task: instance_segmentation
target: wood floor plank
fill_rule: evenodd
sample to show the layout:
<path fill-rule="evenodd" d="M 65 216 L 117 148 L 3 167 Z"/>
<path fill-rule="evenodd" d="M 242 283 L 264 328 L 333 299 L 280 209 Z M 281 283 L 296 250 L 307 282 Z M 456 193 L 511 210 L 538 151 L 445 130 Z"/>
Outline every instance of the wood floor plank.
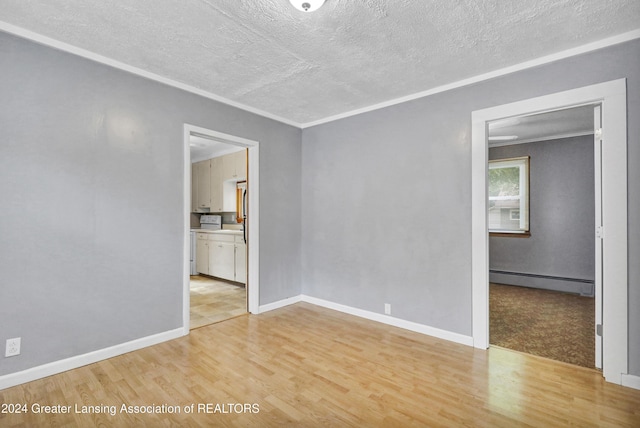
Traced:
<path fill-rule="evenodd" d="M 303 303 L 299 303 L 257 316 L 243 316 L 194 330 L 188 336 L 22 385 L 0 391 L 0 402 L 32 405 L 89 406 L 116 409 L 115 413 L 52 413 L 0 414 L 0 427 L 175 426 L 281 427 L 472 426 L 510 427 L 527 426 L 640 427 L 640 391 L 606 383 L 598 371 L 495 347 L 485 351 L 441 340 Z M 127 413 L 120 409 L 124 406 L 175 406 L 180 412 Z"/>

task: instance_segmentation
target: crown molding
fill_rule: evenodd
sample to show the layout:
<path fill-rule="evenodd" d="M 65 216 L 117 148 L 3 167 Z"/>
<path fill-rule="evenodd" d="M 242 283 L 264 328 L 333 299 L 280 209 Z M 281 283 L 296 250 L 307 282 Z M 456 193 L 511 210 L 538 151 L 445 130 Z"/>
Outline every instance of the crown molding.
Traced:
<path fill-rule="evenodd" d="M 475 76 L 470 78 L 447 84 L 413 94 L 343 113 L 331 116 L 315 121 L 304 123 L 301 126 L 303 129 L 322 124 L 399 104 L 454 89 L 466 86 L 527 69 L 575 56 L 640 38 L 640 29 L 631 31 L 549 55 L 541 57 L 528 61 Z"/>
<path fill-rule="evenodd" d="M 458 88 L 564 59 L 640 38 L 640 29 L 634 30 L 545 56 L 482 74 L 401 97 L 309 122 L 301 123 L 243 104 L 215 94 L 150 72 L 66 43 L 51 38 L 5 22 L 0 20 L 0 31 L 8 33 L 50 47 L 66 52 L 121 70 L 213 100 L 275 121 L 302 129 L 381 109 Z"/>
<path fill-rule="evenodd" d="M 294 127 L 301 128 L 301 124 L 256 108 L 243 104 L 187 84 L 182 83 L 125 63 L 95 53 L 63 42 L 2 21 L 0 21 L 0 31 L 32 41 L 39 44 L 72 54 L 142 77 L 204 97 L 247 112 L 251 113 L 289 125 Z"/>

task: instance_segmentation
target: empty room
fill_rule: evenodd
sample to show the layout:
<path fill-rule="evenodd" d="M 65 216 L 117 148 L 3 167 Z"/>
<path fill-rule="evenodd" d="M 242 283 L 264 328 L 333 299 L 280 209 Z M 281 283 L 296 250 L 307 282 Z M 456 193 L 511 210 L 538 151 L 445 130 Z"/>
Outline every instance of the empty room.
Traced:
<path fill-rule="evenodd" d="M 0 229 L 0 426 L 640 426 L 640 172 L 640 3 L 634 1 L 563 0 L 506 5 L 498 1 L 412 2 L 397 0 L 326 0 L 58 2 L 8 0 L 0 6 L 0 193 L 4 206 Z M 551 292 L 588 300 L 586 363 L 543 355 L 496 341 L 495 284 L 517 291 Z M 555 339 L 556 356 L 576 354 L 565 317 L 556 333 L 534 329 L 520 342 L 531 346 L 540 335 Z M 564 111 L 588 111 L 588 124 L 576 130 L 556 126 Z M 504 180 L 495 189 L 494 176 L 502 167 Z M 527 322 L 501 320 L 508 329 Z"/>

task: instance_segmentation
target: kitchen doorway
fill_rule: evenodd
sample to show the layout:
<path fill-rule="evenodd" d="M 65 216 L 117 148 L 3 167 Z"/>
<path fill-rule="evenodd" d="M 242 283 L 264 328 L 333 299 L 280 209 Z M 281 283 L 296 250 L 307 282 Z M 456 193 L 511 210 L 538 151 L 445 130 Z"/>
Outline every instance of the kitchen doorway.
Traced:
<path fill-rule="evenodd" d="M 245 204 L 247 217 L 244 223 L 244 232 L 229 230 L 229 236 L 224 236 L 223 240 L 237 241 L 246 238 L 246 294 L 244 312 L 257 313 L 259 305 L 259 162 L 259 142 L 192 125 L 185 124 L 183 137 L 184 151 L 184 234 L 183 315 L 183 328 L 185 335 L 189 332 L 191 325 L 191 311 L 192 289 L 196 291 L 200 288 L 209 286 L 218 288 L 221 293 L 228 295 L 229 286 L 237 288 L 237 284 L 213 277 L 203 277 L 199 283 L 196 277 L 194 282 L 191 275 L 192 233 L 193 222 L 206 210 L 202 209 L 200 213 L 192 214 L 192 173 L 191 150 L 193 142 L 214 141 L 224 149 L 237 152 L 239 148 L 247 153 L 248 163 L 246 173 L 246 199 Z M 202 299 L 198 294 L 193 294 L 194 299 Z M 208 285 L 206 281 L 217 281 Z M 226 235 L 217 233 L 216 237 Z M 235 245 L 231 242 L 224 245 Z M 222 312 L 227 310 L 222 308 Z"/>
<path fill-rule="evenodd" d="M 602 371 L 606 381 L 622 385 L 624 375 L 628 370 L 628 313 L 627 294 L 628 290 L 627 197 L 626 79 L 602 83 L 476 111 L 472 113 L 472 322 L 474 346 L 483 349 L 489 348 L 489 288 L 487 175 L 488 151 L 488 125 L 491 121 L 597 103 L 601 104 L 602 126 L 602 199 L 602 227 L 596 232 L 602 240 L 602 322 L 599 327 L 602 343 Z"/>

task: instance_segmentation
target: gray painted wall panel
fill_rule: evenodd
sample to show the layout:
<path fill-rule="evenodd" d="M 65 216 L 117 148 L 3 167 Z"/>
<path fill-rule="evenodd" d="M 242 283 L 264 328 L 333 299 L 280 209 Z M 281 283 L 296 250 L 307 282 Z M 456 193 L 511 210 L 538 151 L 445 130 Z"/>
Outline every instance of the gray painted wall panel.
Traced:
<path fill-rule="evenodd" d="M 470 290 L 464 290 L 470 282 L 469 254 L 464 245 L 448 245 L 449 242 L 463 243 L 468 240 L 469 228 L 457 226 L 467 223 L 470 201 L 458 195 L 470 194 L 470 185 L 463 172 L 470 167 L 470 159 L 465 160 L 467 124 L 462 121 L 455 123 L 442 134 L 433 136 L 430 131 L 440 120 L 440 107 L 437 102 L 425 103 L 421 118 L 405 105 L 396 106 L 393 121 L 389 119 L 389 108 L 306 130 L 303 134 L 303 272 L 305 294 L 382 314 L 385 303 L 391 303 L 393 316 L 464 334 L 470 329 L 471 315 L 465 308 L 470 302 Z M 457 141 L 457 145 L 445 147 L 443 141 Z"/>
<path fill-rule="evenodd" d="M 303 224 L 302 290 L 308 295 L 382 314 L 385 301 L 391 303 L 393 316 L 466 335 L 471 335 L 471 192 L 471 111 L 620 78 L 628 78 L 629 230 L 629 351 L 630 373 L 640 375 L 640 262 L 640 170 L 636 167 L 640 162 L 640 42 L 633 41 L 438 94 L 333 122 L 305 129 L 302 136 Z"/>
<path fill-rule="evenodd" d="M 530 228 L 531 234 L 530 238 L 490 237 L 490 269 L 513 272 L 581 279 L 594 280 L 595 270 L 595 213 L 594 190 L 594 156 L 592 136 L 577 137 L 491 148 L 489 152 L 489 159 L 503 159 L 530 155 Z M 583 284 L 575 283 L 576 291 L 583 288 Z"/>
<path fill-rule="evenodd" d="M 182 323 L 183 209 L 183 123 L 187 123 L 254 140 L 260 141 L 261 240 L 261 305 L 300 294 L 300 130 L 198 96 L 18 38 L 0 32 L 0 193 L 3 211 L 0 221 L 0 339 L 22 337 L 22 355 L 1 360 L 0 375 L 14 372 L 181 327 Z"/>

